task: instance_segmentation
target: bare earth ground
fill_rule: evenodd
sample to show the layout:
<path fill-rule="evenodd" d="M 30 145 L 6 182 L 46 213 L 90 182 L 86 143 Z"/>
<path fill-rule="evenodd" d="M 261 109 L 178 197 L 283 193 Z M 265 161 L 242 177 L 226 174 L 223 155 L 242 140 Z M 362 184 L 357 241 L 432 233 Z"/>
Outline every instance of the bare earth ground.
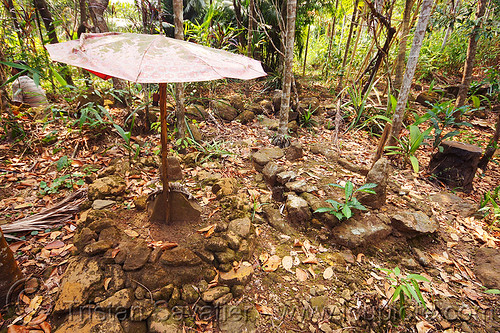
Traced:
<path fill-rule="evenodd" d="M 393 234 L 382 242 L 353 250 L 340 247 L 329 240 L 329 229 L 318 225 L 292 235 L 282 234 L 259 218 L 263 204 L 270 202 L 271 193 L 252 166 L 250 156 L 258 149 L 271 146 L 270 141 L 275 132 L 262 126 L 260 118 L 245 126 L 235 122 L 216 125 L 211 122 L 200 123 L 205 138 L 223 142 L 222 147 L 233 154 L 195 167 L 184 167 L 184 184 L 203 206 L 202 223 L 168 227 L 151 224 L 145 212 L 137 212 L 133 207 L 133 199 L 153 191 L 148 185 L 159 182 L 157 170 L 150 168 L 125 172 L 128 193 L 114 209 L 125 229 L 134 231 L 149 241 L 172 241 L 181 244 L 203 227 L 227 222 L 227 211 L 221 208 L 210 187 L 201 185 L 196 178 L 202 169 L 238 179 L 239 191 L 258 216 L 253 219 L 258 239 L 252 262 L 255 273 L 243 296 L 231 302 L 252 305 L 262 314 L 257 324 L 257 332 L 350 332 L 428 332 L 499 332 L 499 297 L 485 293 L 473 271 L 475 251 L 481 246 L 498 247 L 500 236 L 499 230 L 488 226 L 487 220 L 471 217 L 465 218 L 452 208 L 434 205 L 430 208 L 440 223 L 440 230 L 434 235 L 408 240 L 402 234 Z M 27 139 L 20 143 L 0 142 L 0 224 L 17 220 L 56 202 L 70 190 L 62 190 L 55 194 L 39 195 L 40 181 L 50 182 L 61 175 L 54 164 L 63 155 L 72 156 L 73 164 L 63 171 L 68 174 L 83 171 L 85 166 L 91 165 L 101 169 L 111 164 L 113 160 L 127 155 L 118 136 L 107 129 L 103 136 L 91 131 L 80 131 L 62 127 L 56 122 L 42 123 L 21 119 L 24 129 L 29 129 Z M 12 310 L 2 312 L 0 319 L 0 332 L 17 317 L 17 324 L 27 324 L 34 318 L 42 319 L 50 313 L 57 291 L 57 283 L 73 250 L 71 242 L 78 216 L 61 227 L 38 232 L 18 234 L 23 240 L 11 243 L 25 276 L 42 277 L 47 286 L 40 292 L 24 295 Z M 338 150 L 339 156 L 359 166 L 369 167 L 378 140 L 364 131 L 352 131 L 341 136 L 338 147 L 332 143 L 333 132 L 320 126 L 308 130 L 300 128 L 294 140 L 299 140 L 304 148 L 304 157 L 294 163 L 283 159 L 279 162 L 298 172 L 308 183 L 318 187 L 317 197 L 341 199 L 341 193 L 326 185 L 331 182 L 350 181 L 357 185 L 364 184 L 364 177 L 309 151 L 311 144 L 318 143 Z M 388 203 L 380 210 L 387 213 L 397 209 L 412 209 L 430 195 L 448 190 L 429 181 L 424 169 L 417 177 L 396 159 L 392 164 L 390 182 L 397 185 L 395 190 L 388 192 Z M 420 284 L 428 308 L 426 310 L 410 301 L 406 321 L 399 320 L 396 306 L 387 304 L 392 291 L 385 274 L 378 269 L 399 267 L 406 273 L 422 274 L 432 282 Z M 475 175 L 473 193 L 456 195 L 478 202 L 484 193 L 500 184 L 500 159 L 497 155 L 486 172 Z M 495 114 L 488 117 L 489 127 L 477 126 L 457 137 L 466 142 L 486 143 L 491 135 Z M 283 258 L 289 256 L 301 260 L 288 271 L 281 266 L 272 272 L 262 268 L 266 258 L 273 255 Z M 136 142 L 145 143 L 140 156 L 152 156 L 159 143 L 159 135 L 135 137 Z M 302 95 L 319 97 L 322 106 L 332 104 L 333 97 L 319 87 L 311 87 Z M 421 166 L 426 166 L 432 153 L 430 148 L 422 147 L 418 155 Z M 428 263 L 422 266 L 412 248 L 418 248 L 425 253 Z M 229 88 L 220 86 L 210 93 L 218 97 L 231 93 Z M 56 130 L 57 141 L 45 144 L 41 139 Z M 443 302 L 456 306 L 456 314 L 445 314 Z M 316 253 L 317 262 L 304 263 L 306 252 Z M 250 97 L 258 98 L 260 85 L 255 84 Z M 205 323 L 198 326 L 198 331 L 209 331 L 212 326 Z M 57 240 L 64 244 L 52 250 L 48 245 Z M 234 91 L 241 91 L 245 88 L 235 84 Z"/>

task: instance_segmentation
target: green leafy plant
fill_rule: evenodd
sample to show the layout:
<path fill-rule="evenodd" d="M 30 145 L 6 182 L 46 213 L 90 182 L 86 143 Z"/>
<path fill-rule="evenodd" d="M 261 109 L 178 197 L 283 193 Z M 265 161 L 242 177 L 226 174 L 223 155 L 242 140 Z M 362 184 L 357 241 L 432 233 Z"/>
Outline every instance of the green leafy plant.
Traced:
<path fill-rule="evenodd" d="M 441 103 L 432 105 L 432 109 L 427 112 L 430 117 L 431 125 L 430 129 L 434 129 L 433 136 L 434 136 L 433 143 L 433 148 L 437 148 L 441 150 L 440 146 L 441 142 L 459 134 L 458 129 L 446 132 L 444 131 L 451 127 L 472 126 L 470 123 L 463 121 L 457 121 L 454 115 L 458 112 L 460 118 L 469 110 L 468 106 L 463 106 L 459 108 L 455 108 L 453 101 L 448 101 Z"/>
<path fill-rule="evenodd" d="M 93 129 L 101 128 L 107 126 L 110 122 L 103 117 L 102 114 L 110 119 L 111 117 L 105 107 L 96 104 L 92 102 L 89 102 L 82 107 L 79 111 L 79 116 L 71 125 L 73 126 L 78 125 L 79 128 L 82 129 L 86 127 Z"/>
<path fill-rule="evenodd" d="M 72 163 L 71 159 L 69 159 L 67 155 L 65 155 L 60 158 L 59 159 L 56 163 L 57 170 L 60 172 L 61 171 L 64 169 L 65 169 L 72 165 L 70 164 Z"/>
<path fill-rule="evenodd" d="M 490 220 L 489 224 L 493 226 L 500 220 L 500 184 L 493 191 L 489 191 L 485 192 L 480 202 L 480 207 L 479 211 L 485 214 L 485 217 L 489 218 Z"/>
<path fill-rule="evenodd" d="M 317 122 L 313 119 L 313 115 L 317 112 L 317 108 L 313 109 L 310 105 L 307 109 L 300 113 L 299 120 L 299 124 L 301 127 L 308 128 L 313 127 L 317 125 Z"/>
<path fill-rule="evenodd" d="M 128 152 L 130 161 L 132 158 L 132 151 L 134 154 L 134 158 L 138 158 L 140 151 L 140 147 L 137 143 L 132 145 L 131 140 L 131 131 L 126 131 L 119 125 L 115 123 L 112 124 L 120 136 L 125 142 L 123 146 Z"/>
<path fill-rule="evenodd" d="M 51 194 L 57 193 L 62 188 L 71 188 L 75 185 L 80 186 L 84 185 L 83 175 L 79 174 L 68 174 L 57 178 L 53 180 L 50 187 L 46 181 L 41 181 L 39 186 L 40 190 L 40 195 Z"/>
<path fill-rule="evenodd" d="M 358 192 L 362 192 L 366 193 L 375 194 L 374 188 L 378 185 L 377 184 L 371 183 L 367 183 L 356 189 L 355 190 L 352 182 L 348 181 L 344 186 L 337 184 L 328 184 L 329 186 L 336 187 L 340 188 L 344 190 L 344 203 L 339 202 L 331 199 L 325 200 L 333 207 L 321 207 L 315 210 L 315 213 L 328 213 L 333 215 L 340 220 L 349 219 L 353 214 L 352 209 L 367 210 L 357 199 L 354 195 Z"/>
<path fill-rule="evenodd" d="M 419 281 L 429 282 L 429 280 L 418 274 L 410 274 L 403 276 L 399 267 L 395 267 L 393 270 L 381 268 L 378 268 L 387 274 L 386 278 L 395 290 L 390 300 L 391 303 L 399 299 L 399 312 L 402 320 L 404 320 L 406 316 L 406 305 L 407 299 L 409 300 L 413 299 L 419 304 L 426 308 L 426 305 L 420 290 L 418 282 Z"/>
<path fill-rule="evenodd" d="M 417 125 L 408 125 L 409 134 L 408 136 L 404 136 L 398 139 L 399 146 L 388 146 L 384 148 L 388 151 L 386 155 L 401 155 L 406 163 L 410 163 L 415 173 L 419 173 L 419 163 L 417 158 L 415 154 L 419 147 L 424 144 L 423 142 L 425 138 L 429 135 L 432 130 L 432 127 L 422 132 Z"/>

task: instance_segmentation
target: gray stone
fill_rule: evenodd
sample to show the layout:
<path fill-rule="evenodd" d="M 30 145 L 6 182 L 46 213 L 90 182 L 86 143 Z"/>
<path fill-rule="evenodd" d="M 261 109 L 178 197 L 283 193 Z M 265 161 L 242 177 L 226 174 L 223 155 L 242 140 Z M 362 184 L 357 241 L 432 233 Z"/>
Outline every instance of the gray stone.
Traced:
<path fill-rule="evenodd" d="M 219 278 L 220 282 L 231 286 L 234 285 L 244 285 L 249 282 L 254 271 L 252 266 L 249 262 L 243 261 L 237 271 L 233 268 L 227 272 L 220 273 Z"/>
<path fill-rule="evenodd" d="M 311 153 L 315 154 L 319 154 L 324 156 L 330 161 L 335 162 L 339 159 L 338 155 L 330 146 L 323 143 L 318 143 L 310 146 L 310 149 Z"/>
<path fill-rule="evenodd" d="M 375 243 L 385 238 L 392 232 L 392 228 L 386 224 L 376 216 L 365 214 L 361 216 L 354 216 L 332 230 L 332 235 L 335 242 L 349 248 L 355 248 L 370 243 Z"/>
<path fill-rule="evenodd" d="M 292 181 L 297 177 L 297 175 L 294 171 L 288 170 L 290 171 L 284 171 L 277 174 L 276 178 L 277 182 L 283 185 L 285 185 L 287 182 Z"/>
<path fill-rule="evenodd" d="M 228 287 L 223 286 L 220 286 L 209 289 L 202 293 L 201 297 L 204 302 L 212 302 L 226 294 L 230 293 L 230 288 Z"/>
<path fill-rule="evenodd" d="M 182 288 L 181 299 L 185 301 L 189 304 L 193 304 L 194 303 L 198 300 L 199 296 L 199 295 L 196 289 L 193 285 L 189 284 L 182 286 Z"/>
<path fill-rule="evenodd" d="M 181 324 L 175 320 L 175 317 L 168 308 L 158 307 L 154 311 L 151 315 L 148 320 L 148 332 L 153 333 L 182 333 Z"/>
<path fill-rule="evenodd" d="M 298 141 L 293 141 L 290 145 L 286 150 L 285 155 L 287 160 L 292 161 L 298 160 L 299 159 L 303 157 L 303 149 L 301 143 Z"/>
<path fill-rule="evenodd" d="M 276 184 L 277 177 L 277 174 L 282 172 L 286 169 L 283 166 L 278 164 L 274 162 L 270 162 L 265 165 L 265 166 L 262 171 L 265 180 L 268 185 L 273 186 Z"/>
<path fill-rule="evenodd" d="M 180 246 L 173 249 L 167 250 L 161 255 L 160 259 L 160 263 L 166 266 L 178 267 L 179 266 L 195 266 L 201 264 L 201 260 L 194 252 L 189 249 Z"/>
<path fill-rule="evenodd" d="M 226 196 L 229 196 L 236 193 L 237 191 L 237 183 L 236 179 L 232 178 L 222 178 L 216 182 L 212 187 L 212 191 L 219 199 Z"/>
<path fill-rule="evenodd" d="M 439 227 L 439 223 L 434 219 L 430 219 L 427 215 L 420 211 L 413 212 L 403 211 L 393 215 L 391 218 L 391 222 L 394 228 L 398 229 L 402 232 L 407 236 L 412 237 L 423 234 L 427 234 L 436 232 Z"/>
<path fill-rule="evenodd" d="M 92 203 L 92 209 L 97 210 L 108 208 L 109 208 L 115 204 L 117 202 L 113 200 L 109 200 L 97 199 Z"/>
<path fill-rule="evenodd" d="M 268 222 L 271 226 L 283 234 L 289 235 L 293 235 L 297 234 L 296 230 L 290 226 L 288 222 L 283 218 L 278 209 L 275 208 L 270 205 L 266 205 L 262 207 L 262 208 Z"/>
<path fill-rule="evenodd" d="M 492 248 L 480 248 L 477 252 L 474 259 L 475 267 L 475 272 L 477 276 L 484 286 L 491 289 L 500 289 L 500 250 Z"/>
<path fill-rule="evenodd" d="M 131 307 L 134 296 L 132 290 L 127 288 L 128 289 L 123 289 L 117 292 L 110 297 L 99 303 L 98 304 L 99 307 L 105 309 L 121 310 L 128 309 Z"/>
<path fill-rule="evenodd" d="M 139 242 L 128 248 L 126 258 L 123 264 L 123 269 L 126 271 L 136 270 L 142 268 L 148 261 L 151 251 L 151 249 L 143 242 Z"/>
<path fill-rule="evenodd" d="M 249 218 L 245 217 L 246 218 L 241 218 L 230 221 L 227 231 L 232 233 L 243 238 L 247 238 L 250 234 L 251 228 L 251 222 Z"/>
<path fill-rule="evenodd" d="M 286 204 L 287 215 L 290 222 L 300 226 L 304 226 L 311 219 L 312 215 L 311 211 L 308 204 L 306 200 L 294 194 L 288 194 Z"/>
<path fill-rule="evenodd" d="M 62 278 L 61 282 L 60 291 L 54 307 L 54 312 L 66 312 L 85 304 L 92 292 L 102 287 L 103 272 L 100 268 L 97 260 L 93 258 L 79 257 L 71 260 Z"/>
<path fill-rule="evenodd" d="M 284 156 L 284 152 L 281 148 L 273 147 L 271 148 L 263 148 L 261 149 L 257 152 L 252 155 L 252 160 L 257 171 L 262 171 L 265 165 L 269 162 L 276 159 L 279 159 Z"/>
<path fill-rule="evenodd" d="M 228 248 L 223 252 L 219 252 L 215 253 L 215 257 L 219 263 L 226 264 L 230 264 L 236 259 L 236 255 L 235 251 L 229 248 Z"/>
<path fill-rule="evenodd" d="M 376 209 L 380 208 L 385 204 L 386 200 L 386 191 L 388 178 L 389 168 L 389 161 L 384 156 L 376 162 L 368 173 L 365 183 L 373 183 L 378 185 L 372 189 L 376 194 L 364 193 L 359 193 L 358 200 L 364 205 Z"/>
<path fill-rule="evenodd" d="M 302 179 L 286 183 L 285 188 L 289 191 L 298 193 L 309 192 L 317 191 L 319 189 L 315 186 L 311 185 L 308 184 L 306 180 Z"/>
<path fill-rule="evenodd" d="M 263 117 L 263 119 L 259 121 L 261 126 L 270 130 L 277 130 L 279 126 L 279 121 L 276 119 L 271 119 L 267 117 Z"/>
<path fill-rule="evenodd" d="M 134 300 L 130 308 L 130 319 L 134 321 L 140 321 L 148 319 L 148 318 L 152 313 L 154 311 L 155 307 L 154 301 L 150 299 L 144 299 L 142 300 Z"/>
<path fill-rule="evenodd" d="M 83 248 L 83 253 L 87 255 L 92 256 L 99 254 L 105 253 L 106 251 L 112 247 L 113 243 L 109 241 L 103 240 L 104 241 L 99 241 L 86 245 L 84 249 Z"/>
<path fill-rule="evenodd" d="M 220 173 L 216 173 L 205 170 L 199 170 L 201 171 L 197 174 L 197 178 L 200 183 L 204 186 L 208 185 L 212 185 L 222 178 L 222 176 Z"/>
<path fill-rule="evenodd" d="M 451 321 L 457 320 L 459 312 L 457 308 L 452 303 L 450 299 L 442 299 L 437 301 L 436 300 L 435 304 L 441 314 L 446 320 Z"/>
<path fill-rule="evenodd" d="M 255 115 L 252 111 L 248 110 L 245 110 L 237 116 L 235 120 L 241 122 L 241 124 L 247 124 L 251 122 L 252 122 L 255 117 Z"/>
<path fill-rule="evenodd" d="M 237 116 L 238 115 L 238 111 L 232 106 L 231 106 L 230 102 L 223 100 L 216 100 L 218 101 L 213 101 L 211 102 L 212 106 L 213 111 L 214 109 L 214 114 L 226 121 L 230 121 L 234 120 Z"/>
<path fill-rule="evenodd" d="M 225 236 L 227 243 L 229 247 L 230 248 L 236 251 L 239 248 L 241 239 L 240 238 L 240 237 L 231 231 L 229 231 Z"/>
<path fill-rule="evenodd" d="M 227 249 L 228 247 L 228 242 L 221 237 L 212 237 L 206 240 L 205 249 L 210 251 L 217 252 L 221 252 Z"/>
<path fill-rule="evenodd" d="M 445 209 L 448 211 L 454 211 L 458 212 L 460 216 L 464 217 L 468 217 L 473 215 L 477 212 L 479 208 L 479 204 L 467 199 L 464 199 L 454 194 L 445 192 L 440 193 L 431 195 L 429 198 L 432 202 L 439 204 L 440 209 Z"/>
<path fill-rule="evenodd" d="M 87 332 L 119 333 L 123 333 L 124 332 L 117 317 L 114 314 L 105 312 L 99 312 L 97 316 L 97 313 L 84 311 L 82 312 L 78 312 L 78 315 L 72 314 L 68 315 L 67 319 L 55 331 L 55 333 L 64 333 Z"/>
<path fill-rule="evenodd" d="M 88 194 L 89 200 L 103 199 L 109 197 L 117 197 L 124 194 L 126 189 L 126 183 L 124 179 L 117 175 L 112 175 L 110 176 L 96 179 L 93 183 L 89 185 Z"/>

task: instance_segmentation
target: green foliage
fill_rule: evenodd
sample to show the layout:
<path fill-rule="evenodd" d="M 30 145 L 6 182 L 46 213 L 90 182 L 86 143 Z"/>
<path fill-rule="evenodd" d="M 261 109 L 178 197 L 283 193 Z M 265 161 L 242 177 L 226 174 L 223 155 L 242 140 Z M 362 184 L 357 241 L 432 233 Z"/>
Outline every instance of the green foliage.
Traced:
<path fill-rule="evenodd" d="M 399 146 L 387 146 L 384 148 L 388 151 L 386 155 L 401 155 L 406 163 L 410 162 L 415 173 L 419 173 L 419 163 L 417 157 L 415 156 L 416 152 L 421 145 L 426 144 L 422 142 L 431 132 L 432 128 L 428 128 L 428 129 L 422 132 L 417 125 L 408 125 L 409 132 L 409 136 L 404 136 L 398 139 Z"/>
<path fill-rule="evenodd" d="M 486 217 L 490 220 L 489 225 L 495 226 L 500 220 L 500 196 L 499 198 L 500 190 L 500 184 L 493 191 L 489 191 L 485 192 L 480 202 L 480 207 L 479 211 L 484 213 Z"/>
<path fill-rule="evenodd" d="M 175 144 L 184 149 L 191 148 L 201 153 L 196 159 L 196 162 L 203 163 L 209 160 L 222 158 L 222 157 L 234 154 L 223 148 L 226 142 L 213 140 L 210 143 L 206 142 L 201 144 L 196 141 L 192 138 L 187 137 L 187 138 L 178 139 Z"/>
<path fill-rule="evenodd" d="M 112 119 L 105 107 L 97 105 L 93 102 L 89 102 L 82 107 L 79 111 L 79 117 L 70 124 L 73 126 L 77 125 L 81 129 L 87 127 L 91 129 L 100 129 L 110 124 L 110 122 L 104 118 L 101 113 L 108 117 L 108 119 Z"/>
<path fill-rule="evenodd" d="M 84 185 L 83 174 L 68 174 L 57 178 L 53 180 L 50 186 L 45 181 L 41 181 L 39 186 L 40 190 L 39 192 L 41 196 L 42 195 L 58 193 L 59 190 L 63 188 L 73 188 L 74 185 L 80 186 Z"/>
<path fill-rule="evenodd" d="M 433 148 L 437 148 L 440 147 L 441 142 L 447 139 L 457 135 L 461 132 L 454 130 L 444 133 L 444 131 L 451 127 L 467 126 L 472 127 L 470 123 L 462 121 L 457 121 L 454 113 L 458 113 L 460 118 L 469 110 L 468 106 L 463 106 L 459 108 L 455 108 L 453 101 L 448 101 L 432 105 L 432 109 L 427 112 L 430 117 L 431 125 L 430 129 L 434 129 L 433 136 L 434 136 L 433 143 Z"/>
<path fill-rule="evenodd" d="M 388 269 L 380 268 L 379 269 L 387 274 L 386 278 L 395 290 L 390 300 L 391 303 L 396 301 L 399 297 L 399 310 L 402 321 L 406 316 L 406 301 L 412 299 L 425 308 L 426 308 L 426 305 L 420 290 L 418 281 L 430 282 L 426 278 L 418 274 L 409 274 L 405 276 L 402 275 L 398 266 L 392 270 Z"/>
<path fill-rule="evenodd" d="M 358 192 L 362 192 L 366 193 L 375 194 L 375 191 L 371 190 L 376 187 L 378 184 L 371 183 L 367 183 L 356 189 L 354 189 L 353 183 L 348 180 L 344 186 L 337 184 L 328 184 L 329 186 L 336 187 L 340 188 L 344 190 L 344 203 L 329 199 L 325 201 L 333 207 L 321 207 L 316 210 L 315 209 L 315 213 L 327 213 L 331 214 L 335 216 L 340 220 L 347 219 L 351 218 L 353 214 L 352 209 L 367 210 L 357 199 L 354 195 Z"/>
<path fill-rule="evenodd" d="M 308 128 L 313 127 L 317 125 L 317 122 L 312 118 L 315 113 L 316 113 L 317 109 L 318 108 L 313 109 L 310 105 L 307 109 L 300 113 L 299 118 L 299 126 L 306 128 Z"/>
<path fill-rule="evenodd" d="M 71 166 L 72 161 L 69 159 L 67 155 L 63 155 L 56 163 L 57 171 L 59 172 Z"/>

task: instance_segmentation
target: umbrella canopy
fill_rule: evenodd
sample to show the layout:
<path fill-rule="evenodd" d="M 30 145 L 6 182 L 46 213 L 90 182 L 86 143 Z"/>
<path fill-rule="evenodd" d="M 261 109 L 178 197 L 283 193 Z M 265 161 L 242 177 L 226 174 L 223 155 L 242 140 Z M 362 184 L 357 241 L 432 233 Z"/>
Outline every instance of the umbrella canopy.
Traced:
<path fill-rule="evenodd" d="M 80 39 L 56 44 L 47 44 L 46 47 L 52 59 L 95 72 L 139 83 L 157 83 L 207 81 L 224 78 L 251 79 L 266 75 L 259 61 L 240 55 L 187 42 L 158 35 L 153 35 L 110 32 L 112 33 L 95 33 L 83 34 Z"/>

